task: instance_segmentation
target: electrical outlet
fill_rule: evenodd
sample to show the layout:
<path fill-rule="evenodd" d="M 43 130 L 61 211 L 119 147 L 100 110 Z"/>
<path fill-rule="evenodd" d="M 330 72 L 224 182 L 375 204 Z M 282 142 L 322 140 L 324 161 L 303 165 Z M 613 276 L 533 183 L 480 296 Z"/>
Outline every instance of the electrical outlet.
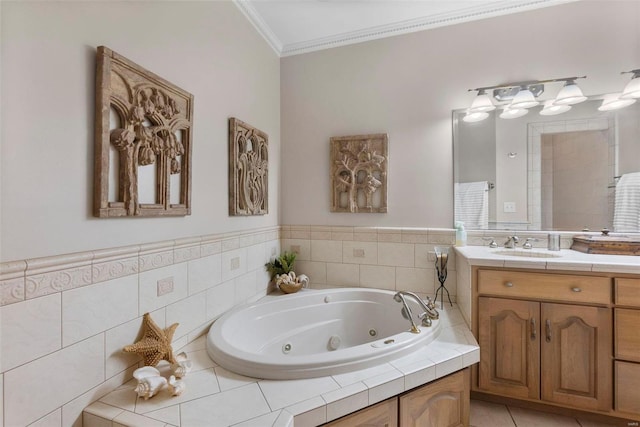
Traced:
<path fill-rule="evenodd" d="M 270 256 L 273 257 L 275 257 L 277 253 L 277 251 L 275 247 L 272 247 L 271 250 Z"/>
<path fill-rule="evenodd" d="M 514 202 L 504 202 L 503 208 L 503 212 L 506 213 L 515 213 L 516 211 L 516 203 Z"/>
<path fill-rule="evenodd" d="M 353 251 L 353 257 L 356 258 L 364 258 L 365 256 L 365 250 L 360 248 L 354 248 Z"/>
<path fill-rule="evenodd" d="M 300 245 L 291 245 L 290 248 L 291 252 L 295 253 L 296 254 L 300 254 L 301 249 Z"/>
<path fill-rule="evenodd" d="M 165 278 L 164 278 L 157 281 L 157 296 L 159 297 L 167 294 L 173 292 L 174 288 L 174 281 L 173 276 Z"/>
<path fill-rule="evenodd" d="M 240 259 L 239 257 L 235 257 L 230 260 L 230 269 L 232 270 L 236 270 L 240 268 Z"/>

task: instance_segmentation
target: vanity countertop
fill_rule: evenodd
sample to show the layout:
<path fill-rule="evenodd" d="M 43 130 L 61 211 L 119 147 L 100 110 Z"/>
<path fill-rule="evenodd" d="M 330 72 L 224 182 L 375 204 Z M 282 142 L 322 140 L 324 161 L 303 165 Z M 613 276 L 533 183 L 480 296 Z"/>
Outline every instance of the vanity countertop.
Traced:
<path fill-rule="evenodd" d="M 500 248 L 491 248 L 484 246 L 465 246 L 463 247 L 455 247 L 455 251 L 472 265 L 478 266 L 556 270 L 640 274 L 640 256 L 591 254 L 565 249 L 558 251 L 552 251 L 537 248 L 531 249 L 516 248 L 512 249 Z"/>
<path fill-rule="evenodd" d="M 441 332 L 435 340 L 407 356 L 366 369 L 331 376 L 297 380 L 264 380 L 237 375 L 224 369 L 209 358 L 205 348 L 205 335 L 174 353 L 186 352 L 193 365 L 193 370 L 185 377 L 186 391 L 181 396 L 171 397 L 166 389 L 148 400 L 136 397 L 134 379 L 85 408 L 83 416 L 84 427 L 122 426 L 149 427 L 197 426 L 220 427 L 284 427 L 317 426 L 432 381 L 479 362 L 479 347 L 456 305 L 440 310 Z M 168 368 L 166 364 L 158 367 L 162 371 Z"/>

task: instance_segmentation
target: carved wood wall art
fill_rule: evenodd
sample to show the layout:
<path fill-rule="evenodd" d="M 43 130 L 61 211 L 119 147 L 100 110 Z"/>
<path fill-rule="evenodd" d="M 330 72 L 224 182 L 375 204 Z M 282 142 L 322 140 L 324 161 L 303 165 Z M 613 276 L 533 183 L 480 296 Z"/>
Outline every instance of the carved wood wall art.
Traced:
<path fill-rule="evenodd" d="M 229 216 L 263 215 L 268 213 L 268 138 L 267 134 L 236 118 L 229 118 Z"/>
<path fill-rule="evenodd" d="M 104 46 L 97 48 L 95 146 L 94 215 L 98 217 L 143 216 L 182 216 L 191 214 L 191 161 L 193 106 L 193 95 L 181 89 Z M 154 203 L 139 203 L 139 168 L 149 165 L 155 165 Z M 175 203 L 171 203 L 170 185 L 171 175 L 180 175 L 179 197 L 172 197 Z M 109 200 L 109 177 L 114 175 L 117 171 L 117 192 L 115 200 Z M 109 121 L 112 109 L 117 113 L 119 123 L 116 127 Z M 111 146 L 118 151 L 117 161 L 110 161 Z"/>
<path fill-rule="evenodd" d="M 370 213 L 387 213 L 388 134 L 371 134 L 330 138 L 331 148 L 330 158 L 331 162 L 331 212 Z"/>

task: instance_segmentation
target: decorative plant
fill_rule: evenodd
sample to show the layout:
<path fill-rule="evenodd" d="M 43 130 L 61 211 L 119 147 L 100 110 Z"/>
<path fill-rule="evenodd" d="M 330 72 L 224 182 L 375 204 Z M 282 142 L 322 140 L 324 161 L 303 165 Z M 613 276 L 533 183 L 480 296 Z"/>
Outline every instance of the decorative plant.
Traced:
<path fill-rule="evenodd" d="M 294 265 L 296 257 L 296 253 L 290 252 L 284 252 L 279 256 L 274 259 L 274 261 L 266 263 L 265 266 L 270 274 L 272 280 L 277 276 L 283 274 L 288 274 L 294 270 Z"/>

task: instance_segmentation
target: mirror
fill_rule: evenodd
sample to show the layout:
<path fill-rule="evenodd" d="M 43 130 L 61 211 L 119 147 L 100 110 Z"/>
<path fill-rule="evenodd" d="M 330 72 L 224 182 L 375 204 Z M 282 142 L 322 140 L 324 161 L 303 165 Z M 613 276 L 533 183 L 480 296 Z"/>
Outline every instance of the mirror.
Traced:
<path fill-rule="evenodd" d="M 603 97 L 591 97 L 588 101 L 575 105 L 566 113 L 550 116 L 540 115 L 541 106 L 530 108 L 527 115 L 514 119 L 502 119 L 498 117 L 502 109 L 495 109 L 484 121 L 469 123 L 462 120 L 466 110 L 455 110 L 453 116 L 455 221 L 464 221 L 466 229 L 596 231 L 607 228 L 613 231 L 640 232 L 638 211 L 640 207 L 640 194 L 625 198 L 623 191 L 629 188 L 628 182 L 635 179 L 640 183 L 640 174 L 629 175 L 640 171 L 640 102 L 619 110 L 598 112 Z M 631 213 L 633 220 L 625 222 L 625 214 Z"/>

